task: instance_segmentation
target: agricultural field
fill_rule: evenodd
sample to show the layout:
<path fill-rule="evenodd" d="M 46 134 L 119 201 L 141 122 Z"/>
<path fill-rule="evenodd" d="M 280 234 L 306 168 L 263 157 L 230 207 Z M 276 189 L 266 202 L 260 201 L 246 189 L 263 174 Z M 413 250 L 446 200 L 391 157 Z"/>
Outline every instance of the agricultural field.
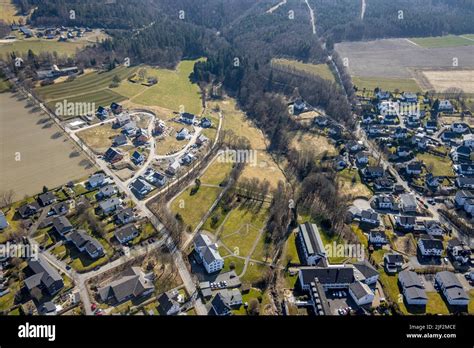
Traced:
<path fill-rule="evenodd" d="M 324 79 L 329 80 L 335 82 L 334 76 L 332 72 L 327 64 L 313 64 L 300 62 L 300 61 L 284 59 L 273 59 L 272 62 L 273 67 L 294 70 L 297 72 L 309 74 L 318 76 Z"/>
<path fill-rule="evenodd" d="M 337 150 L 333 144 L 331 144 L 328 138 L 322 135 L 315 134 L 311 134 L 306 132 L 298 131 L 300 132 L 292 132 L 292 139 L 290 145 L 293 148 L 298 151 L 307 150 L 313 151 L 318 159 L 323 159 L 324 155 L 329 156 L 335 156 L 338 154 Z"/>
<path fill-rule="evenodd" d="M 108 89 L 115 75 L 117 75 L 121 80 L 125 79 L 136 71 L 137 68 L 128 68 L 121 66 L 113 70 L 105 72 L 96 72 L 81 76 L 70 82 L 64 82 L 37 88 L 36 90 L 38 94 L 43 100 L 48 102 L 51 101 L 68 99 L 68 101 L 73 97 L 78 96 L 82 97 L 80 101 L 88 102 L 87 98 L 89 98 L 95 94 L 101 94 Z"/>
<path fill-rule="evenodd" d="M 361 88 L 373 89 L 377 86 L 393 90 L 398 89 L 402 91 L 418 91 L 420 87 L 415 89 L 417 83 L 423 90 L 431 89 L 430 85 L 426 83 L 426 78 L 417 70 L 452 70 L 453 60 L 452 46 L 448 47 L 436 47 L 428 49 L 419 45 L 412 40 L 404 39 L 383 39 L 374 41 L 354 42 L 345 42 L 336 44 L 336 49 L 341 57 L 348 58 L 348 70 L 354 78 L 354 84 Z M 467 69 L 474 68 L 474 62 L 471 58 L 474 54 L 474 44 L 463 46 L 456 46 L 456 55 L 460 68 Z M 461 81 L 462 79 L 453 82 Z"/>
<path fill-rule="evenodd" d="M 460 88 L 466 93 L 474 93 L 474 70 L 443 70 L 439 71 L 436 70 L 422 71 L 422 73 L 428 81 L 435 91 L 443 91 L 451 87 L 455 87 Z"/>
<path fill-rule="evenodd" d="M 235 100 L 229 98 L 217 104 L 224 116 L 223 123 L 223 130 L 232 130 L 236 135 L 245 137 L 250 141 L 252 149 L 257 151 L 257 161 L 256 165 L 247 165 L 239 178 L 257 178 L 260 180 L 266 180 L 270 183 L 271 187 L 275 188 L 280 180 L 285 181 L 284 175 L 272 157 L 267 151 L 267 146 L 266 139 L 262 132 L 257 128 L 248 120 L 243 112 L 237 108 Z"/>
<path fill-rule="evenodd" d="M 397 89 L 401 91 L 406 91 L 421 92 L 421 89 L 417 83 L 415 79 L 409 78 L 396 78 L 374 77 L 366 77 L 354 76 L 352 79 L 354 85 L 360 90 L 364 89 L 371 91 L 378 87 L 384 90 L 388 90 L 393 91 Z"/>
<path fill-rule="evenodd" d="M 30 39 L 28 40 L 18 40 L 10 43 L 0 43 L 0 57 L 6 57 L 9 53 L 13 52 L 21 54 L 25 54 L 31 49 L 35 54 L 39 54 L 42 52 L 56 52 L 60 56 L 71 56 L 75 55 L 77 50 L 84 48 L 88 43 L 87 41 L 80 41 L 74 42 L 70 41 L 66 42 L 58 42 L 57 40 L 35 39 Z"/>
<path fill-rule="evenodd" d="M 15 199 L 19 200 L 26 195 L 33 195 L 42 190 L 43 186 L 53 188 L 61 185 L 69 181 L 83 178 L 94 172 L 95 168 L 86 157 L 82 155 L 64 135 L 60 129 L 46 115 L 27 106 L 26 101 L 17 99 L 12 93 L 0 94 L 0 104 L 4 106 L 0 111 L 0 123 L 2 124 L 0 142 L 1 153 L 0 162 L 0 191 L 11 189 L 15 192 Z"/>
<path fill-rule="evenodd" d="M 189 77 L 197 60 L 181 61 L 176 70 L 147 68 L 147 77 L 154 77 L 158 79 L 158 83 L 135 96 L 131 100 L 132 103 L 148 106 L 156 105 L 174 111 L 180 111 L 181 104 L 185 111 L 200 115 L 202 111 L 202 105 L 199 87 L 195 84 L 191 83 Z"/>
<path fill-rule="evenodd" d="M 434 48 L 453 47 L 474 45 L 474 40 L 468 38 L 468 36 L 464 37 L 463 36 L 447 35 L 448 36 L 432 37 L 414 38 L 410 38 L 409 40 L 420 46 L 427 48 Z"/>

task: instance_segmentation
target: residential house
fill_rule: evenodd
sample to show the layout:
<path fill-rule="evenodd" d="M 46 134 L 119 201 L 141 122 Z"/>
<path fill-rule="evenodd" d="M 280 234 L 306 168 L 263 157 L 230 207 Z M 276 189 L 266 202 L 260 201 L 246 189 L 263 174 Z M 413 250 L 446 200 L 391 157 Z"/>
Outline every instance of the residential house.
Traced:
<path fill-rule="evenodd" d="M 391 253 L 386 253 L 384 256 L 384 265 L 385 271 L 389 274 L 397 273 L 397 272 L 401 271 L 404 262 L 403 257 L 401 254 Z"/>
<path fill-rule="evenodd" d="M 329 118 L 325 116 L 318 116 L 314 118 L 314 123 L 321 127 L 326 127 L 329 123 Z"/>
<path fill-rule="evenodd" d="M 440 183 L 441 181 L 442 183 L 442 178 L 435 176 L 434 176 L 430 173 L 428 173 L 425 178 L 425 182 L 428 187 L 432 189 L 435 189 L 439 187 Z"/>
<path fill-rule="evenodd" d="M 24 219 L 28 218 L 36 214 L 37 214 L 40 209 L 40 207 L 38 203 L 37 202 L 33 202 L 31 203 L 27 203 L 21 206 L 18 210 L 19 215 Z"/>
<path fill-rule="evenodd" d="M 403 102 L 410 103 L 417 103 L 418 101 L 418 95 L 417 97 L 416 93 L 408 92 L 404 92 L 402 95 L 401 99 Z"/>
<path fill-rule="evenodd" d="M 179 161 L 175 160 L 169 164 L 167 171 L 169 173 L 172 175 L 175 175 L 178 171 L 180 167 L 180 165 Z"/>
<path fill-rule="evenodd" d="M 391 93 L 388 91 L 384 91 L 380 90 L 376 93 L 375 97 L 376 96 L 378 100 L 387 100 L 391 98 Z"/>
<path fill-rule="evenodd" d="M 74 244 L 75 246 L 81 253 L 86 252 L 91 259 L 96 259 L 104 255 L 104 251 L 102 246 L 99 241 L 94 238 L 88 234 L 83 230 L 75 230 L 67 236 L 67 240 Z"/>
<path fill-rule="evenodd" d="M 131 121 L 127 123 L 122 127 L 122 132 L 128 136 L 130 137 L 134 137 L 136 135 L 137 131 L 137 126 L 135 122 L 133 121 Z"/>
<path fill-rule="evenodd" d="M 61 217 L 55 217 L 53 220 L 53 227 L 56 232 L 62 236 L 63 236 L 73 230 L 73 227 L 67 218 L 63 216 L 59 216 Z"/>
<path fill-rule="evenodd" d="M 394 182 L 389 177 L 385 176 L 375 179 L 374 184 L 374 188 L 378 191 L 393 191 L 394 186 Z"/>
<path fill-rule="evenodd" d="M 69 201 L 67 202 L 60 202 L 56 204 L 51 207 L 50 214 L 59 216 L 62 215 L 66 215 L 69 211 L 69 206 L 70 202 Z"/>
<path fill-rule="evenodd" d="M 134 194 L 139 197 L 144 197 L 153 190 L 153 187 L 148 184 L 145 180 L 140 177 L 139 177 L 131 183 L 129 187 Z"/>
<path fill-rule="evenodd" d="M 110 302 L 121 303 L 128 300 L 146 296 L 154 291 L 153 278 L 153 273 L 145 274 L 140 267 L 131 267 L 122 274 L 122 277 L 114 281 L 103 287 L 98 289 L 98 294 L 103 302 Z"/>
<path fill-rule="evenodd" d="M 470 199 L 474 199 L 474 193 L 466 190 L 460 190 L 456 192 L 455 199 L 456 206 L 461 208 L 464 207 L 465 202 Z"/>
<path fill-rule="evenodd" d="M 115 216 L 115 222 L 119 225 L 125 225 L 127 224 L 135 221 L 135 216 L 132 208 L 130 207 L 124 209 L 120 209 Z"/>
<path fill-rule="evenodd" d="M 435 256 L 440 257 L 443 252 L 444 249 L 442 241 L 435 239 L 421 237 L 418 241 L 418 245 L 420 252 L 422 256 Z"/>
<path fill-rule="evenodd" d="M 447 301 L 450 305 L 461 306 L 466 306 L 470 303 L 470 298 L 464 289 L 462 284 L 454 273 L 447 271 L 438 272 L 435 276 L 435 281 L 439 286 L 445 297 Z"/>
<path fill-rule="evenodd" d="M 212 299 L 211 303 L 211 307 L 209 312 L 209 316 L 210 315 L 224 316 L 231 315 L 231 308 L 229 304 L 228 305 L 227 300 L 221 292 L 220 292 Z"/>
<path fill-rule="evenodd" d="M 338 171 L 340 171 L 347 167 L 347 164 L 345 158 L 342 156 L 337 156 L 335 160 L 334 161 L 334 168 Z"/>
<path fill-rule="evenodd" d="M 5 216 L 3 212 L 3 211 L 0 210 L 0 230 L 2 230 L 6 229 L 9 225 L 8 221 L 7 221 Z"/>
<path fill-rule="evenodd" d="M 417 176 L 421 174 L 422 173 L 423 163 L 419 161 L 415 161 L 408 164 L 407 163 L 406 169 L 406 173 L 409 175 L 413 176 Z"/>
<path fill-rule="evenodd" d="M 53 267 L 49 265 L 44 256 L 40 254 L 37 259 L 31 259 L 28 263 L 28 268 L 33 274 L 24 280 L 24 283 L 28 291 L 32 292 L 32 289 L 37 288 L 45 291 L 52 296 L 59 292 L 64 286 L 63 280 L 59 273 Z"/>
<path fill-rule="evenodd" d="M 111 147 L 106 151 L 106 152 L 103 157 L 105 161 L 107 161 L 113 164 L 114 163 L 121 161 L 123 158 L 123 154 L 118 150 Z"/>
<path fill-rule="evenodd" d="M 354 273 L 354 279 L 368 285 L 372 285 L 376 284 L 379 278 L 379 272 L 366 260 L 361 261 L 353 263 Z"/>
<path fill-rule="evenodd" d="M 195 159 L 195 156 L 191 153 L 187 153 L 181 157 L 179 161 L 180 161 L 180 163 L 184 165 L 188 165 L 192 163 Z"/>
<path fill-rule="evenodd" d="M 418 117 L 417 117 L 413 115 L 409 115 L 406 120 L 406 122 L 405 122 L 407 127 L 414 128 L 420 127 L 421 123 Z"/>
<path fill-rule="evenodd" d="M 111 198 L 105 201 L 100 202 L 99 205 L 100 210 L 105 214 L 109 214 L 115 211 L 120 207 L 121 207 L 122 202 L 119 198 L 115 197 L 113 198 Z"/>
<path fill-rule="evenodd" d="M 373 291 L 369 288 L 369 286 L 365 284 L 358 281 L 351 284 L 350 285 L 348 291 L 353 300 L 356 302 L 358 306 L 371 305 L 374 299 L 374 295 Z"/>
<path fill-rule="evenodd" d="M 99 191 L 96 195 L 97 200 L 100 200 L 112 197 L 113 195 L 117 194 L 118 191 L 115 185 L 110 184 L 103 187 L 101 187 Z"/>
<path fill-rule="evenodd" d="M 441 112 L 448 113 L 452 113 L 454 112 L 454 108 L 450 101 L 448 100 L 440 100 L 439 102 L 438 111 Z"/>
<path fill-rule="evenodd" d="M 456 142 L 456 138 L 458 138 L 459 134 L 456 132 L 448 131 L 444 131 L 440 137 L 443 142 L 448 143 L 452 143 Z"/>
<path fill-rule="evenodd" d="M 182 113 L 180 113 L 180 121 L 186 124 L 193 125 L 195 121 L 195 115 L 190 113 L 184 112 Z"/>
<path fill-rule="evenodd" d="M 383 245 L 388 243 L 388 239 L 384 231 L 370 231 L 369 234 L 369 243 L 372 244 L 379 246 L 379 245 Z"/>
<path fill-rule="evenodd" d="M 103 173 L 99 173 L 91 175 L 88 181 L 88 186 L 93 189 L 102 186 L 104 183 L 106 178 L 104 174 Z"/>
<path fill-rule="evenodd" d="M 142 165 L 145 160 L 144 156 L 140 153 L 138 151 L 134 151 L 132 155 L 131 154 L 131 159 L 135 165 Z"/>
<path fill-rule="evenodd" d="M 405 146 L 399 146 L 396 151 L 397 156 L 402 157 L 407 157 L 411 155 L 411 149 Z"/>
<path fill-rule="evenodd" d="M 417 210 L 417 202 L 414 194 L 408 193 L 404 194 L 400 194 L 400 202 L 399 206 L 401 211 L 405 213 L 415 213 Z"/>
<path fill-rule="evenodd" d="M 400 283 L 405 300 L 409 305 L 421 305 L 425 306 L 428 302 L 428 298 L 425 291 L 425 288 L 419 276 L 415 272 L 409 271 L 401 271 L 398 275 L 398 282 Z"/>
<path fill-rule="evenodd" d="M 471 134 L 464 134 L 463 137 L 463 145 L 466 146 L 471 147 L 469 148 L 474 148 L 474 134 L 470 133 Z"/>
<path fill-rule="evenodd" d="M 176 138 L 178 140 L 183 140 L 187 139 L 189 135 L 189 131 L 185 128 L 183 128 L 177 133 Z"/>
<path fill-rule="evenodd" d="M 472 253 L 471 250 L 468 245 L 456 238 L 454 238 L 448 241 L 447 251 L 447 254 L 454 260 L 460 263 L 461 264 L 469 265 Z"/>
<path fill-rule="evenodd" d="M 55 304 L 51 301 L 46 301 L 48 302 L 44 302 L 39 308 L 39 313 L 42 315 L 56 315 L 57 313 L 57 309 Z"/>
<path fill-rule="evenodd" d="M 120 134 L 116 136 L 113 141 L 113 146 L 117 147 L 120 146 L 127 144 L 128 141 L 126 136 L 124 134 Z"/>
<path fill-rule="evenodd" d="M 151 180 L 152 181 L 148 180 L 155 185 L 160 187 L 165 185 L 167 180 L 166 176 L 163 174 L 159 172 L 154 172 L 151 176 Z"/>
<path fill-rule="evenodd" d="M 123 113 L 118 115 L 117 115 L 114 122 L 115 127 L 119 128 L 124 126 L 130 122 L 131 122 L 131 118 L 129 114 L 127 113 Z"/>
<path fill-rule="evenodd" d="M 353 141 L 349 141 L 346 145 L 347 150 L 354 153 L 360 151 L 362 149 L 362 145 L 357 141 L 351 140 Z"/>
<path fill-rule="evenodd" d="M 370 114 L 365 114 L 363 115 L 362 116 L 362 123 L 367 125 L 372 123 L 373 121 L 374 123 L 374 115 Z"/>
<path fill-rule="evenodd" d="M 211 120 L 205 117 L 203 118 L 202 118 L 200 122 L 200 126 L 203 128 L 209 128 L 213 125 L 212 124 Z"/>
<path fill-rule="evenodd" d="M 149 139 L 150 139 L 146 130 L 142 129 L 139 129 L 133 142 L 135 146 L 142 146 L 148 143 Z"/>
<path fill-rule="evenodd" d="M 440 222 L 435 220 L 422 220 L 424 227 L 425 232 L 432 236 L 441 236 L 444 234 L 444 230 Z"/>
<path fill-rule="evenodd" d="M 316 224 L 312 224 L 307 222 L 299 225 L 298 230 L 297 240 L 297 245 L 300 251 L 302 258 L 302 263 L 306 265 L 314 265 L 318 264 L 320 260 L 326 261 L 326 251 L 321 238 L 319 230 Z"/>
<path fill-rule="evenodd" d="M 451 157 L 454 162 L 466 163 L 470 163 L 471 162 L 471 158 L 474 158 L 473 155 L 474 152 L 472 148 L 467 146 L 462 145 L 452 150 L 450 154 Z"/>
<path fill-rule="evenodd" d="M 460 164 L 454 166 L 458 174 L 468 176 L 474 176 L 474 164 Z"/>
<path fill-rule="evenodd" d="M 224 260 L 220 255 L 218 249 L 217 244 L 213 243 L 208 236 L 200 233 L 194 238 L 194 248 L 200 260 L 203 264 L 208 274 L 213 273 L 220 271 L 224 265 Z"/>
<path fill-rule="evenodd" d="M 202 134 L 200 134 L 196 140 L 196 144 L 200 146 L 207 142 L 209 139 L 205 136 Z"/>
<path fill-rule="evenodd" d="M 96 112 L 96 117 L 103 121 L 104 120 L 108 118 L 108 110 L 101 106 L 99 106 Z"/>
<path fill-rule="evenodd" d="M 458 134 L 462 134 L 468 131 L 470 128 L 468 124 L 461 122 L 453 122 L 451 125 L 451 131 Z"/>
<path fill-rule="evenodd" d="M 474 216 L 474 199 L 467 199 L 464 204 L 464 207 L 463 207 L 466 213 L 471 214 L 469 215 Z"/>
<path fill-rule="evenodd" d="M 362 170 L 362 172 L 365 178 L 372 179 L 379 178 L 384 176 L 385 172 L 382 166 L 369 166 Z"/>
<path fill-rule="evenodd" d="M 409 230 L 413 230 L 415 227 L 416 222 L 416 218 L 413 216 L 404 216 L 396 215 L 395 218 L 396 227 L 402 230 L 408 231 Z"/>
<path fill-rule="evenodd" d="M 379 217 L 378 213 L 370 209 L 366 210 L 364 210 L 361 212 L 361 216 L 360 221 L 371 225 L 373 226 L 377 226 L 380 224 Z"/>
<path fill-rule="evenodd" d="M 376 196 L 374 202 L 377 209 L 388 209 L 392 210 L 396 207 L 396 203 L 394 197 L 391 195 L 383 194 L 381 194 Z"/>
<path fill-rule="evenodd" d="M 456 180 L 456 185 L 461 189 L 474 189 L 474 177 L 458 177 Z"/>
<path fill-rule="evenodd" d="M 367 165 L 369 161 L 369 157 L 368 153 L 361 151 L 362 152 L 358 152 L 355 156 L 357 165 L 361 166 L 366 165 Z"/>
<path fill-rule="evenodd" d="M 41 205 L 42 206 L 44 207 L 56 202 L 57 201 L 57 197 L 51 192 L 47 192 L 38 196 L 38 200 Z"/>
<path fill-rule="evenodd" d="M 408 130 L 406 128 L 398 127 L 395 129 L 394 136 L 397 139 L 404 139 L 408 137 Z"/>
<path fill-rule="evenodd" d="M 438 125 L 436 120 L 428 120 L 425 125 L 425 128 L 427 131 L 436 132 L 438 128 Z"/>
<path fill-rule="evenodd" d="M 123 107 L 119 104 L 115 102 L 113 102 L 110 107 L 111 111 L 115 114 L 119 114 L 122 113 L 123 109 Z"/>
<path fill-rule="evenodd" d="M 134 239 L 139 236 L 139 232 L 137 228 L 132 224 L 130 224 L 123 227 L 119 228 L 114 231 L 114 235 L 117 240 L 122 244 L 124 244 Z"/>
<path fill-rule="evenodd" d="M 162 294 L 157 298 L 159 304 L 158 307 L 158 311 L 160 315 L 175 315 L 179 313 L 180 309 L 180 305 L 176 299 L 176 293 L 174 292 L 166 292 Z"/>

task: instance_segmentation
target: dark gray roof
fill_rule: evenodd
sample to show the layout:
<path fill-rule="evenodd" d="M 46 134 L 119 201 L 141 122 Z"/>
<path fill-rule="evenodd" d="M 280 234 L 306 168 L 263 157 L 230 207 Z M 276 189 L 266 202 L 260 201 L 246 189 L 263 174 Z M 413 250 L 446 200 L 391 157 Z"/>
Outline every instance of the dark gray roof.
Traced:
<path fill-rule="evenodd" d="M 470 298 L 466 292 L 463 288 L 453 287 L 445 290 L 447 294 L 449 297 L 450 298 L 454 300 L 469 300 Z"/>
<path fill-rule="evenodd" d="M 349 286 L 349 288 L 354 295 L 355 295 L 357 299 L 360 299 L 370 293 L 370 289 L 367 288 L 367 285 L 361 283 L 361 282 L 358 281 L 353 283 Z"/>
<path fill-rule="evenodd" d="M 94 238 L 82 230 L 77 230 L 79 231 L 73 231 L 69 236 L 70 240 L 79 248 L 84 248 L 91 254 L 93 254 L 98 251 L 103 250 L 103 248 L 101 244 Z"/>
<path fill-rule="evenodd" d="M 378 220 L 379 216 L 378 215 L 375 211 L 371 210 L 363 210 L 361 213 L 361 218 L 367 219 L 370 220 Z"/>
<path fill-rule="evenodd" d="M 399 262 L 403 263 L 403 256 L 399 254 L 393 254 L 395 253 L 390 254 L 386 253 L 388 254 L 385 254 L 384 259 L 387 260 L 388 263 L 399 263 Z"/>
<path fill-rule="evenodd" d="M 317 225 L 307 222 L 304 224 L 299 225 L 299 233 L 301 233 L 307 251 L 309 255 L 320 254 L 325 253 L 325 249 L 323 243 L 321 239 Z"/>
<path fill-rule="evenodd" d="M 231 309 L 227 302 L 225 298 L 220 292 L 212 299 L 211 304 L 211 308 L 212 306 L 210 313 L 212 315 L 224 315 L 228 314 Z"/>
<path fill-rule="evenodd" d="M 302 278 L 303 284 L 309 284 L 314 281 L 316 277 L 322 285 L 329 284 L 341 284 L 352 283 L 354 280 L 354 271 L 352 267 L 312 267 L 301 267 L 300 270 L 300 275 Z"/>
<path fill-rule="evenodd" d="M 52 267 L 50 265 L 42 255 L 39 255 L 37 260 L 30 260 L 28 264 L 29 267 L 33 272 L 35 274 L 25 280 L 25 284 L 29 290 L 41 284 L 44 284 L 44 286 L 49 287 L 55 282 L 59 281 L 63 281 L 59 273 Z"/>
<path fill-rule="evenodd" d="M 46 192 L 46 193 L 39 195 L 38 199 L 42 205 L 46 205 L 51 201 L 56 199 L 56 196 L 51 192 Z"/>
<path fill-rule="evenodd" d="M 112 282 L 108 285 L 102 288 L 98 289 L 100 296 L 103 301 L 107 300 L 110 296 L 114 296 L 117 301 L 120 302 L 125 299 L 131 296 L 135 297 L 140 296 L 143 292 L 154 288 L 153 283 L 149 280 L 144 277 L 143 273 L 139 267 L 132 267 L 125 272 L 124 271 L 122 278 Z"/>
<path fill-rule="evenodd" d="M 425 249 L 435 249 L 442 250 L 444 249 L 443 244 L 440 240 L 432 239 L 423 239 L 423 238 L 419 240 Z"/>
<path fill-rule="evenodd" d="M 447 271 L 444 271 L 437 273 L 437 278 L 441 283 L 444 288 L 449 288 L 454 287 L 463 288 L 463 287 L 461 283 L 454 273 Z"/>
<path fill-rule="evenodd" d="M 407 287 L 404 293 L 405 297 L 408 299 L 414 300 L 415 299 L 423 299 L 427 300 L 428 299 L 426 293 L 424 289 L 421 289 L 417 287 L 409 287 L 408 289 Z"/>
<path fill-rule="evenodd" d="M 157 299 L 159 304 L 158 308 L 158 312 L 162 315 L 167 315 L 172 308 L 178 304 L 168 293 L 162 293 Z"/>
<path fill-rule="evenodd" d="M 368 261 L 364 260 L 365 261 L 358 262 L 353 264 L 356 269 L 366 278 L 369 278 L 375 276 L 379 274 L 376 270 Z"/>
<path fill-rule="evenodd" d="M 68 219 L 66 217 L 62 216 L 58 217 L 55 217 L 53 220 L 53 225 L 56 231 L 60 232 L 60 233 L 65 230 L 68 230 L 72 228 L 72 226 Z"/>
<path fill-rule="evenodd" d="M 129 225 L 123 227 L 115 230 L 114 235 L 118 238 L 116 239 L 122 240 L 127 239 L 135 235 L 135 236 L 138 235 L 139 231 L 138 230 L 133 224 L 129 224 Z"/>
<path fill-rule="evenodd" d="M 419 276 L 414 272 L 410 271 L 401 271 L 398 276 L 398 278 L 401 284 L 405 284 L 404 285 L 405 288 L 416 287 L 423 289 L 424 289 L 424 287 Z"/>

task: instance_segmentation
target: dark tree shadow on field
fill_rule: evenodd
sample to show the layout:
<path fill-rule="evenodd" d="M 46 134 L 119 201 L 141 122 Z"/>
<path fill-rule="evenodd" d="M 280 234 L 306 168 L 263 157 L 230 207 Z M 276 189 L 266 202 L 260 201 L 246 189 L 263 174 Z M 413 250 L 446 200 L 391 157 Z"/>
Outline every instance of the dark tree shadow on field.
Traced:
<path fill-rule="evenodd" d="M 42 118 L 38 120 L 37 123 L 38 125 L 41 124 L 47 123 L 49 120 L 49 118 Z"/>
<path fill-rule="evenodd" d="M 53 125 L 53 123 L 47 123 L 45 124 L 44 124 L 42 128 L 45 129 L 51 128 Z"/>
<path fill-rule="evenodd" d="M 51 137 L 51 139 L 57 139 L 61 137 L 62 137 L 62 133 L 61 132 L 58 132 L 54 133 Z"/>
<path fill-rule="evenodd" d="M 80 155 L 81 154 L 77 151 L 72 151 L 69 155 L 70 159 L 71 158 L 79 157 Z"/>

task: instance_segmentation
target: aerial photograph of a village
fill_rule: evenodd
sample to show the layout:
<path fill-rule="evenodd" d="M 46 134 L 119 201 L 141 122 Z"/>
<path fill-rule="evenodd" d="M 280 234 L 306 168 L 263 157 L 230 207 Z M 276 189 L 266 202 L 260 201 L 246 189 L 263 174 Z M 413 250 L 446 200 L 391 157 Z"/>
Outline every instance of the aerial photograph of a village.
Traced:
<path fill-rule="evenodd" d="M 468 0 L 80 0 L 0 0 L 0 318 L 6 316 L 325 316 L 352 317 L 432 316 L 469 317 L 474 311 L 474 1 Z"/>

